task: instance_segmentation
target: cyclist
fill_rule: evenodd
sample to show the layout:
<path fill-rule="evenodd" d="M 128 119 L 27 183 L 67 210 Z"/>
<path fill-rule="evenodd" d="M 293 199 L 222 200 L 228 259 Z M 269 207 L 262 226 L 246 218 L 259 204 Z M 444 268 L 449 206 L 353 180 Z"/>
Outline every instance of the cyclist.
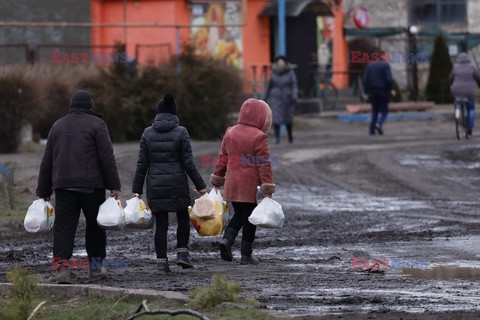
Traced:
<path fill-rule="evenodd" d="M 467 108 L 466 120 L 467 124 L 467 131 L 470 136 L 471 135 L 474 124 L 475 90 L 477 85 L 480 86 L 480 75 L 479 71 L 471 62 L 467 53 L 463 52 L 458 55 L 457 60 L 450 74 L 451 91 L 455 98 L 456 99 L 464 98 L 468 99 L 466 106 Z"/>

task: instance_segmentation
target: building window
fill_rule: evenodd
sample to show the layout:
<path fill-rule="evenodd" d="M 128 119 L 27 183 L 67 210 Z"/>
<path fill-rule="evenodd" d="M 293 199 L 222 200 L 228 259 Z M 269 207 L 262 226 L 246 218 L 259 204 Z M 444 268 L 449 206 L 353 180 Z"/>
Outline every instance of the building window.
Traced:
<path fill-rule="evenodd" d="M 467 0 L 410 0 L 409 3 L 411 23 L 421 24 L 432 23 L 444 24 L 461 23 L 467 23 Z"/>

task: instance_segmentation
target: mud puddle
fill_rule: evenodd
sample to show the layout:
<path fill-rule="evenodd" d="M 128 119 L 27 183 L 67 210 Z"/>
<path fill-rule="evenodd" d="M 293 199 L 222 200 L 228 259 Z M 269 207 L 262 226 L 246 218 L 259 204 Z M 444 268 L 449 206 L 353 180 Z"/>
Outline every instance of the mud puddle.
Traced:
<path fill-rule="evenodd" d="M 329 213 L 338 212 L 355 212 L 374 211 L 378 212 L 393 211 L 399 211 L 425 209 L 433 207 L 428 202 L 394 197 L 379 197 L 366 194 L 348 192 L 331 185 L 327 184 L 322 186 L 310 187 L 306 187 L 298 185 L 293 185 L 279 191 L 275 196 L 280 198 L 282 206 L 287 208 L 320 211 Z M 295 190 L 295 192 L 289 192 L 289 190 Z"/>
<path fill-rule="evenodd" d="M 465 267 L 453 266 L 438 266 L 427 270 L 415 269 L 402 269 L 401 272 L 414 278 L 420 279 L 431 280 L 463 280 L 480 281 L 480 268 Z"/>
<path fill-rule="evenodd" d="M 425 155 L 427 154 L 414 155 L 408 154 L 410 155 L 402 155 L 397 157 L 399 164 L 403 166 L 413 166 L 420 167 L 423 169 L 429 169 L 433 170 L 440 169 L 463 169 L 474 170 L 480 168 L 480 163 L 476 162 L 475 163 L 459 160 L 455 160 L 447 159 L 439 155 Z"/>

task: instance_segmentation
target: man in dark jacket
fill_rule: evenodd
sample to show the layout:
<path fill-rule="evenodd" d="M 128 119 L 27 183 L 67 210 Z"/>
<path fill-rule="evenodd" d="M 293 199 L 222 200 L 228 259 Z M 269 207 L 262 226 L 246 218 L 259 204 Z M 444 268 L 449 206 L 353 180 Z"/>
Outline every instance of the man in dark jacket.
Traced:
<path fill-rule="evenodd" d="M 55 190 L 55 210 L 53 256 L 54 261 L 60 260 L 58 278 L 58 283 L 70 283 L 70 270 L 66 268 L 73 252 L 75 235 L 81 209 L 86 217 L 86 249 L 91 267 L 93 258 L 97 261 L 106 257 L 106 235 L 105 230 L 98 226 L 96 219 L 98 214 L 99 207 L 105 200 L 105 189 L 110 190 L 110 195 L 117 198 L 121 187 L 113 150 L 106 123 L 102 119 L 100 115 L 91 111 L 94 102 L 88 92 L 80 90 L 73 95 L 68 112 L 61 118 L 55 122 L 49 133 L 45 150 L 40 168 L 37 191 L 37 197 L 48 199 Z M 89 277 L 95 277 L 103 275 L 106 270 L 97 269 L 89 269 Z"/>
<path fill-rule="evenodd" d="M 156 219 L 155 246 L 157 258 L 157 274 L 163 274 L 170 272 L 167 255 L 167 244 L 168 212 L 176 212 L 178 224 L 177 231 L 177 264 L 184 268 L 193 268 L 188 251 L 188 246 L 190 231 L 190 221 L 188 213 L 188 207 L 191 203 L 190 193 L 187 176 L 192 180 L 196 188 L 202 195 L 206 193 L 206 184 L 194 164 L 188 131 L 178 124 L 177 107 L 172 95 L 168 94 L 158 103 L 156 116 L 152 126 L 146 128 L 141 138 L 139 156 L 132 189 L 133 194 L 142 195 L 145 176 L 147 183 L 147 197 L 148 203 Z"/>
<path fill-rule="evenodd" d="M 369 94 L 372 107 L 372 112 L 371 121 L 369 129 L 369 135 L 375 135 L 375 131 L 376 129 L 381 136 L 383 133 L 383 124 L 387 117 L 388 113 L 389 94 L 393 87 L 393 82 L 390 65 L 382 58 L 375 62 L 369 63 L 365 71 L 363 79 L 363 86 L 367 94 Z M 378 114 L 381 113 L 380 119 L 378 119 Z"/>
<path fill-rule="evenodd" d="M 452 70 L 450 75 L 451 91 L 455 98 L 467 98 L 467 125 L 468 134 L 472 135 L 472 130 L 474 126 L 475 93 L 477 86 L 480 86 L 480 74 L 478 69 L 471 63 L 467 53 L 463 52 L 457 56 L 457 61 Z"/>

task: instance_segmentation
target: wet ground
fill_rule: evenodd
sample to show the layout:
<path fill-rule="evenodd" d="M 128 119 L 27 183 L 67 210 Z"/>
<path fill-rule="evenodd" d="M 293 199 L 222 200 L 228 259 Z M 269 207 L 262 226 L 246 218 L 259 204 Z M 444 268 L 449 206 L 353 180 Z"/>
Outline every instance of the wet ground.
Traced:
<path fill-rule="evenodd" d="M 172 275 L 156 276 L 152 230 L 108 231 L 108 256 L 112 258 L 129 258 L 128 270 L 113 270 L 103 284 L 122 287 L 174 290 L 186 293 L 193 287 L 209 283 L 213 273 L 225 273 L 229 279 L 241 282 L 247 294 L 258 298 L 265 306 L 307 319 L 334 319 L 341 318 L 364 319 L 478 319 L 480 315 L 480 210 L 478 196 L 480 181 L 479 168 L 480 138 L 458 142 L 455 138 L 453 123 L 439 120 L 394 122 L 386 124 L 384 136 L 368 137 L 365 123 L 347 124 L 324 118 L 298 118 L 294 144 L 271 145 L 271 154 L 280 157 L 279 165 L 273 169 L 278 192 L 273 197 L 283 205 L 286 218 L 285 227 L 281 230 L 258 229 L 254 252 L 262 261 L 256 267 L 239 265 L 239 241 L 234 246 L 235 263 L 221 261 L 217 248 L 220 237 L 199 237 L 192 228 L 190 246 L 196 268 L 186 271 L 172 265 Z M 50 267 L 52 234 L 27 234 L 21 224 L 12 222 L 0 230 L 0 281 L 5 281 L 5 271 L 12 265 L 26 266 L 47 282 L 52 281 Z M 34 200 L 33 193 L 41 154 L 23 154 L 14 156 L 0 155 L 0 161 L 12 161 L 15 167 L 17 189 L 27 200 Z M 123 186 L 122 200 L 128 199 L 138 151 L 136 143 L 116 145 L 116 154 Z M 198 166 L 201 154 L 216 154 L 221 144 L 217 142 L 194 142 L 193 146 Z M 388 259 L 378 270 L 352 267 L 352 257 L 372 261 Z M 83 230 L 83 224 L 78 229 L 74 257 L 85 257 Z M 422 261 L 428 263 L 428 269 L 402 269 L 398 261 L 405 263 Z M 169 237 L 170 259 L 174 260 L 175 222 L 172 216 Z M 78 283 L 87 283 L 86 271 L 79 271 L 77 278 Z M 200 167 L 205 180 L 212 171 L 212 167 Z"/>

